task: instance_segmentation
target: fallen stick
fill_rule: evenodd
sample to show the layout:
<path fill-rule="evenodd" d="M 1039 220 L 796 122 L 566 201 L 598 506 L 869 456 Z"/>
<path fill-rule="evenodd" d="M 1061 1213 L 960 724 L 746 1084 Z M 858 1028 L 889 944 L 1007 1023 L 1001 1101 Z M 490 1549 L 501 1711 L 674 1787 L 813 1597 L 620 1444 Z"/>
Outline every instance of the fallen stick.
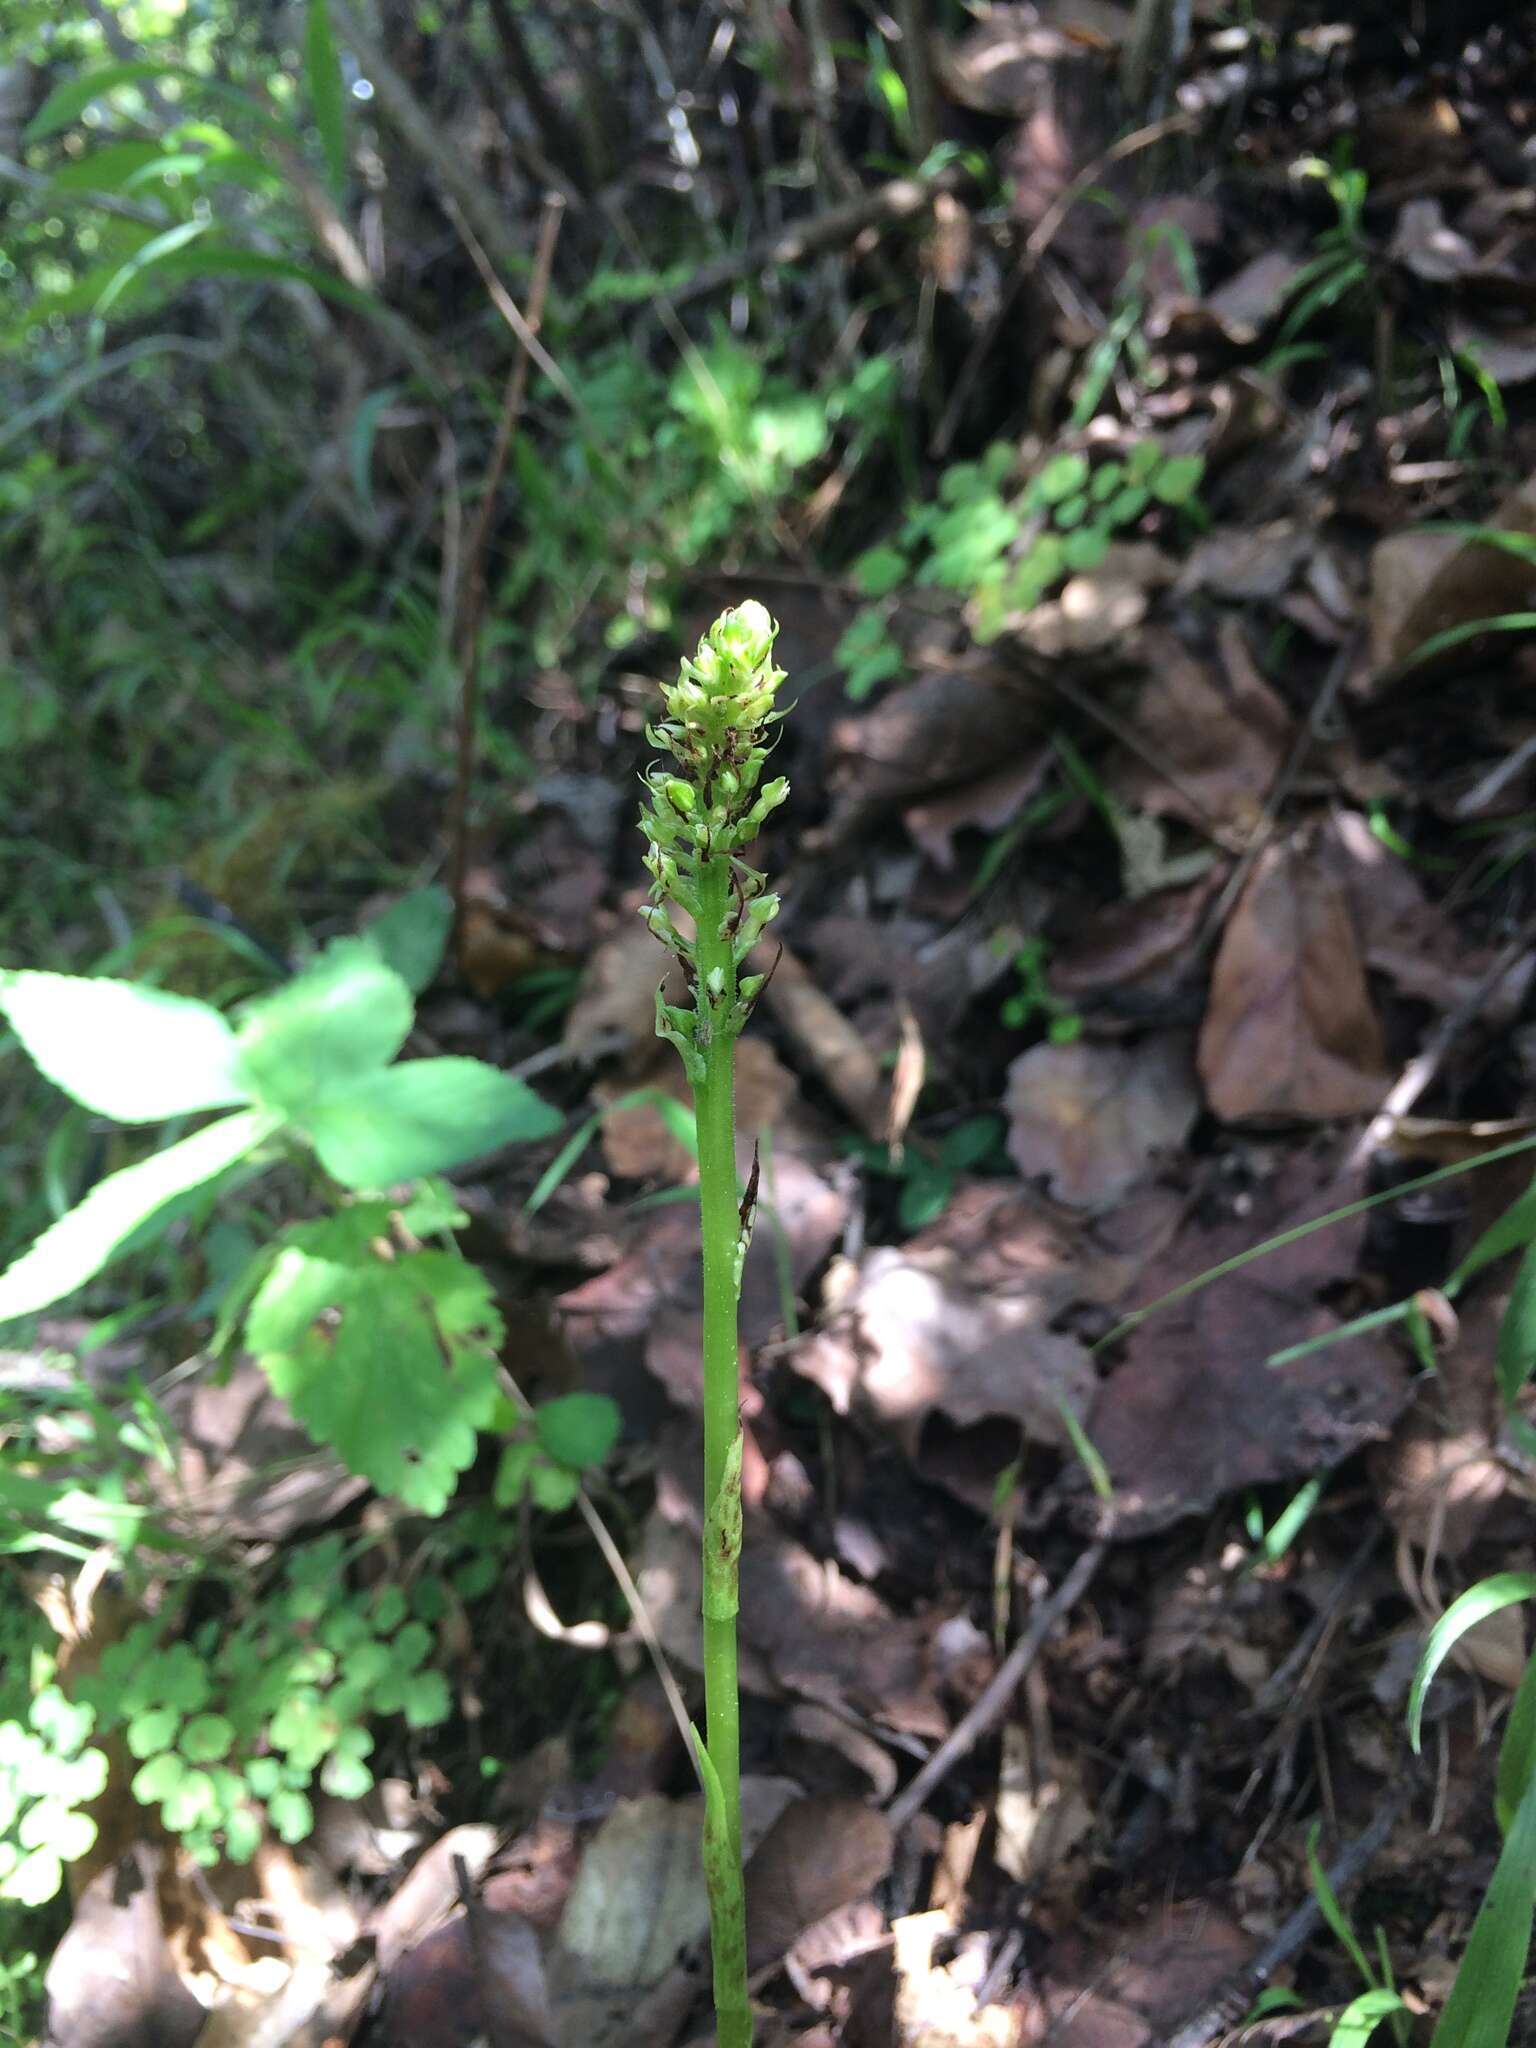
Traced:
<path fill-rule="evenodd" d="M 1076 1603 L 1093 1579 L 1109 1547 L 1107 1539 L 1099 1537 L 1085 1548 L 1057 1589 L 1039 1605 L 1027 1629 L 979 1697 L 912 1780 L 887 1804 L 886 1813 L 893 1830 L 898 1832 L 916 1816 L 931 1793 L 963 1757 L 1001 1721 L 1017 1689 L 1030 1670 L 1056 1622 Z"/>

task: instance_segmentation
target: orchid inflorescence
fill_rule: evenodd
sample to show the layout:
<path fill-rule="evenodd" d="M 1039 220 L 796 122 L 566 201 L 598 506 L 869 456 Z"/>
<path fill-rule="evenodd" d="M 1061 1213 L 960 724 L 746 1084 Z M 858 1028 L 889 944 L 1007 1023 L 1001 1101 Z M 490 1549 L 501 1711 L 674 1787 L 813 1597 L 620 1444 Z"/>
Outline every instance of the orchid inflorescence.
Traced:
<path fill-rule="evenodd" d="M 782 776 L 761 784 L 770 727 L 779 719 L 774 697 L 785 676 L 771 661 L 777 628 L 763 604 L 749 601 L 723 613 L 701 640 L 695 657 L 683 659 L 677 683 L 663 687 L 667 717 L 647 730 L 647 739 L 673 756 L 673 764 L 658 763 L 645 778 L 651 802 L 639 821 L 649 844 L 644 861 L 653 878 L 651 899 L 642 912 L 654 934 L 679 958 L 688 976 L 693 1006 L 670 1005 L 658 990 L 657 1032 L 678 1046 L 691 1080 L 700 1078 L 705 1049 L 739 1034 L 763 985 L 763 975 L 736 975 L 780 905 L 762 874 L 735 856 L 789 792 Z M 721 915 L 704 876 L 725 862 L 730 883 Z M 674 922 L 673 908 L 683 911 L 697 935 L 690 940 Z"/>

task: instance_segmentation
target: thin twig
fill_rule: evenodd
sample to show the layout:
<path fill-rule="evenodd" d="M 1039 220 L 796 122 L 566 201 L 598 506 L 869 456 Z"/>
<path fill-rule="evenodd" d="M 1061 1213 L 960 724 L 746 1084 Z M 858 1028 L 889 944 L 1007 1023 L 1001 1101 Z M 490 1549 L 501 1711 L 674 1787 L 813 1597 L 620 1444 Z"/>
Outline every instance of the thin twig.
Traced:
<path fill-rule="evenodd" d="M 1056 1623 L 1085 1592 L 1108 1551 L 1108 1540 L 1098 1537 L 1083 1550 L 1057 1590 L 1038 1606 L 1029 1626 L 977 1700 L 905 1788 L 896 1795 L 885 1809 L 893 1830 L 900 1831 L 918 1814 L 929 1796 L 955 1766 L 1002 1719 L 1015 1693 L 1034 1663 Z"/>
<path fill-rule="evenodd" d="M 462 928 L 468 860 L 469 815 L 479 711 L 480 635 L 486 592 L 486 560 L 490 530 L 508 455 L 524 409 L 531 352 L 526 342 L 514 359 L 506 382 L 490 463 L 464 565 L 456 640 L 460 673 L 455 780 L 450 815 L 451 890 L 456 934 Z M 533 273 L 526 326 L 532 341 L 542 320 L 566 200 L 557 193 L 546 194 Z"/>
<path fill-rule="evenodd" d="M 1162 2048 L 1205 2048 L 1238 2022 L 1276 1970 L 1299 1950 L 1324 1920 L 1322 1909 L 1315 1897 L 1309 1897 L 1294 1911 L 1248 1965 L 1234 1975 L 1220 1993 L 1166 2039 Z M 1416 1786 L 1410 1782 L 1385 1801 L 1369 1825 L 1350 1843 L 1326 1872 L 1333 1892 L 1342 1892 L 1363 1874 L 1381 1850 L 1411 1801 Z"/>
<path fill-rule="evenodd" d="M 1352 1148 L 1341 1170 L 1346 1176 L 1364 1166 L 1375 1149 L 1388 1143 L 1396 1120 L 1406 1114 L 1430 1086 L 1459 1036 L 1483 1014 L 1494 992 L 1536 943 L 1536 915 L 1526 920 L 1459 1003 L 1443 1017 L 1421 1052 L 1409 1061 Z"/>
<path fill-rule="evenodd" d="M 688 1708 L 637 1585 L 619 1549 L 585 1489 L 576 1496 L 578 1508 L 625 1599 L 637 1631 L 648 1651 L 696 1776 L 700 1777 Z"/>
<path fill-rule="evenodd" d="M 1077 174 L 1050 205 L 1027 238 L 987 324 L 977 336 L 958 375 L 929 451 L 936 460 L 947 452 L 973 384 L 1019 294 L 1078 200 L 1116 163 L 1196 124 L 1193 115 L 1181 114 L 1151 124 L 1119 139 Z"/>
<path fill-rule="evenodd" d="M 755 240 L 740 250 L 700 267 L 688 281 L 666 296 L 666 303 L 674 309 L 753 272 L 785 267 L 820 249 L 851 239 L 864 229 L 898 222 L 928 210 L 939 193 L 957 190 L 970 181 L 962 167 L 951 165 L 931 177 L 912 176 L 892 180 L 870 193 L 839 204 L 776 233 Z"/>

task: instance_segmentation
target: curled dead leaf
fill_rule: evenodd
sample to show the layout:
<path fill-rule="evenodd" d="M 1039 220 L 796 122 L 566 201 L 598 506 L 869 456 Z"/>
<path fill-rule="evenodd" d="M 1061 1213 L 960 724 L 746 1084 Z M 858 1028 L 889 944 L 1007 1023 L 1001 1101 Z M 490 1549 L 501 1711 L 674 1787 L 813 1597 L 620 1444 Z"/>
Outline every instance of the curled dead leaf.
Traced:
<path fill-rule="evenodd" d="M 1043 1042 L 1018 1057 L 1009 1067 L 1006 1106 L 1010 1121 L 1006 1148 L 1023 1176 L 1046 1176 L 1053 1197 L 1072 1206 L 1096 1211 L 1111 1206 L 1152 1172 L 1159 1157 L 1181 1144 L 1200 1110 L 1190 1049 L 1183 1036 L 1164 1035 L 1130 1047 L 1078 1040 L 1064 1045 Z"/>
<path fill-rule="evenodd" d="M 1326 1120 L 1364 1113 L 1378 1107 L 1389 1079 L 1381 1031 L 1371 1003 L 1346 889 L 1332 869 L 1316 858 L 1311 837 L 1302 835 L 1265 849 L 1231 914 L 1216 959 L 1198 1053 L 1199 1072 L 1212 1109 L 1227 1121 L 1255 1118 Z"/>

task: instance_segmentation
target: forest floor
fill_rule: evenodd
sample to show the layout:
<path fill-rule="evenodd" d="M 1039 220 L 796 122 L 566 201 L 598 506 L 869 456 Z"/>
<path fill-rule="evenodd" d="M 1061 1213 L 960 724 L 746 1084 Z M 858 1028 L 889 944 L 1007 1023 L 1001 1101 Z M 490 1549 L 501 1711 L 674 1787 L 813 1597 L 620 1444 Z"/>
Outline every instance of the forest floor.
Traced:
<path fill-rule="evenodd" d="M 924 445 L 883 472 L 850 428 L 742 561 L 684 575 L 675 618 L 607 654 L 582 624 L 596 689 L 563 664 L 483 667 L 483 750 L 458 848 L 443 754 L 268 804 L 256 828 L 184 870 L 175 911 L 326 935 L 463 858 L 454 948 L 418 1007 L 416 1045 L 525 1072 L 568 1119 L 563 1136 L 458 1175 L 465 1251 L 494 1279 L 511 1373 L 532 1401 L 583 1388 L 617 1403 L 624 1433 L 582 1510 L 509 1516 L 493 1588 L 469 1575 L 436 1628 L 453 1714 L 382 1744 L 367 1799 L 330 1798 L 302 1850 L 267 1841 L 252 1869 L 160 1877 L 157 1913 L 88 1888 L 53 1963 L 59 2048 L 169 2048 L 216 2039 L 175 1985 L 240 1987 L 218 2042 L 452 2048 L 704 2040 L 691 1766 L 662 1672 L 697 1696 L 699 1291 L 681 1066 L 652 1030 L 661 956 L 645 926 L 636 814 L 656 682 L 722 606 L 756 596 L 776 615 L 789 710 L 775 762 L 792 789 L 754 856 L 785 900 L 760 964 L 775 970 L 738 1061 L 743 1170 L 759 1147 L 763 1215 L 744 1270 L 743 1686 L 760 2040 L 816 2048 L 1204 2048 L 1218 2040 L 1327 2042 L 1343 2009 L 1427 2040 L 1498 1855 L 1495 1758 L 1529 1648 L 1521 1605 L 1504 1605 L 1464 1638 L 1431 1692 L 1419 1755 L 1404 1718 L 1427 1628 L 1472 1584 L 1536 1567 L 1525 1377 L 1536 1351 L 1522 1229 L 1461 1289 L 1457 1265 L 1527 1188 L 1536 1129 L 1536 668 L 1536 115 L 1528 22 L 1410 44 L 1370 18 L 1265 39 L 1202 14 L 1169 108 L 1118 143 L 1109 87 L 1127 19 L 1109 0 L 992 10 L 944 46 L 933 80 L 956 151 L 920 239 L 892 212 L 828 237 L 795 286 L 848 300 L 847 368 L 865 355 L 853 281 L 920 259 L 924 296 L 891 403 L 922 417 Z M 249 1362 L 169 1396 L 183 1498 L 259 1569 L 323 1531 L 368 1529 L 407 1578 L 446 1541 L 313 1456 Z M 87 854 L 47 888 L 105 887 L 137 832 L 141 867 L 190 834 L 149 758 L 97 768 Z M 134 1324 L 93 1331 L 92 1383 L 111 1390 L 146 1342 Z M 34 889 L 6 935 L 9 956 L 59 966 Z M 326 715 L 365 765 L 376 737 L 343 694 Z M 11 1185 L 45 1129 L 31 1102 L 3 1158 Z M 190 1327 L 185 1302 L 148 1326 L 167 1364 Z M 714 379 L 747 359 L 722 326 L 703 357 Z M 85 1319 L 53 1316 L 41 1344 L 77 1347 Z M 965 152 L 1012 181 L 986 205 Z M 820 530 L 840 518 L 858 543 L 829 563 Z M 486 1464 L 466 1476 L 460 1511 L 490 1498 Z M 80 793 L 34 799 L 57 827 Z"/>

